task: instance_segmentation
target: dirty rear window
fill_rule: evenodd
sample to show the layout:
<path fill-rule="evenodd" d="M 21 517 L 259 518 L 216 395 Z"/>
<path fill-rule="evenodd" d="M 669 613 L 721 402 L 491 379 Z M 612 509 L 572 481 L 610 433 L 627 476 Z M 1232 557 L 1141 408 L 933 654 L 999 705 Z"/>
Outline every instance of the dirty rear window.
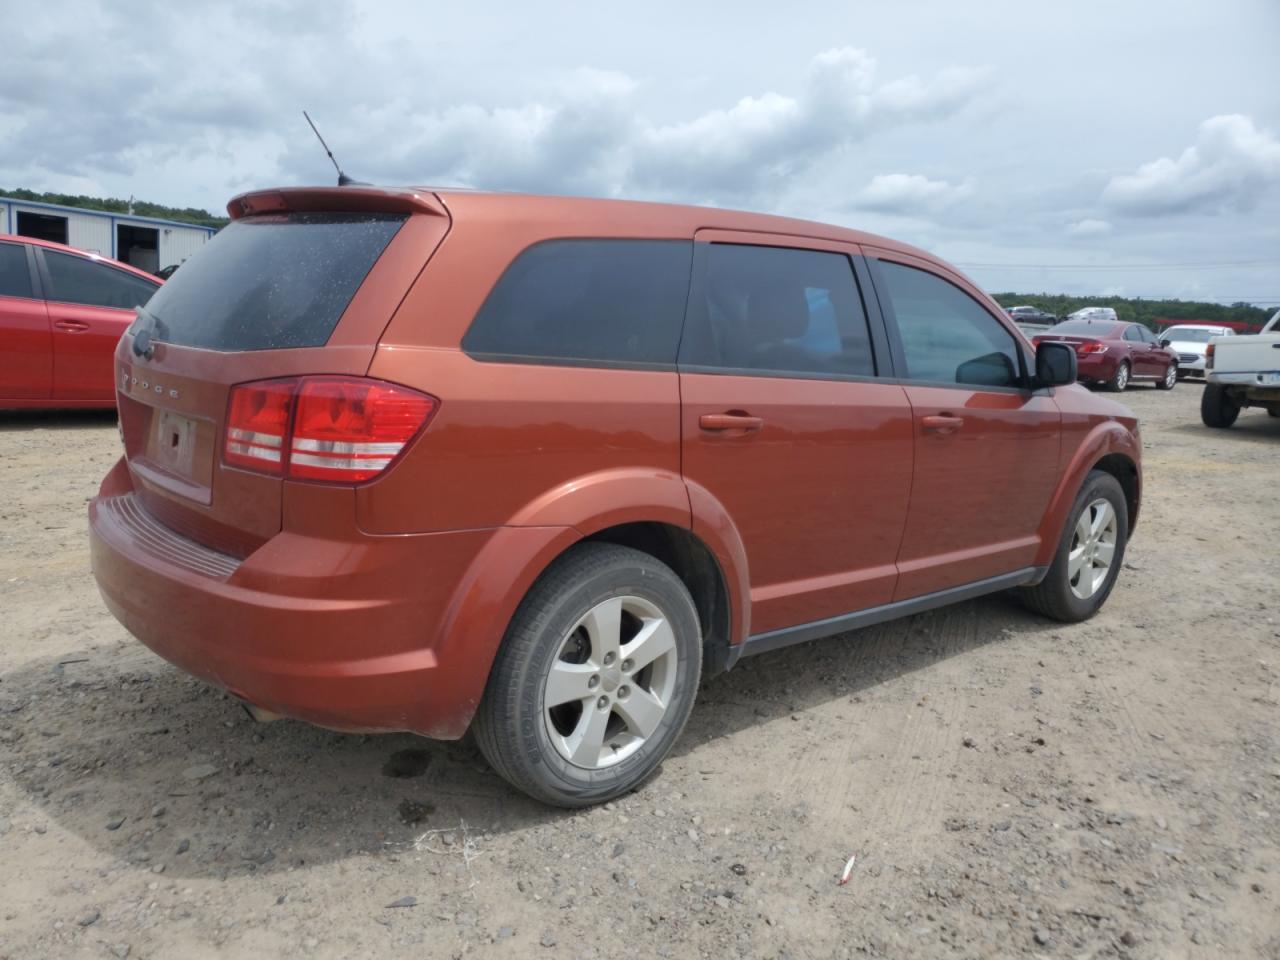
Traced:
<path fill-rule="evenodd" d="M 179 345 L 226 351 L 260 350 L 323 346 L 363 280 L 406 219 L 401 215 L 361 213 L 291 213 L 247 218 L 231 223 L 188 260 L 150 300 L 145 313 L 154 320 L 153 339 Z"/>

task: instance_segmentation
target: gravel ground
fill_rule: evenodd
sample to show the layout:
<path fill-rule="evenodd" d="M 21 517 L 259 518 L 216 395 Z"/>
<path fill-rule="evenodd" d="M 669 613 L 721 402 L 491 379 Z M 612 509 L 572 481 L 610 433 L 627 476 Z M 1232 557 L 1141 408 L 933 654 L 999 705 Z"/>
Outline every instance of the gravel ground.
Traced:
<path fill-rule="evenodd" d="M 131 640 L 102 607 L 87 567 L 84 506 L 119 449 L 113 417 L 87 414 L 0 415 L 0 886 L 0 957 L 402 956 L 558 957 L 1280 957 L 1280 497 L 1280 421 L 1249 410 L 1231 431 L 1210 432 L 1198 422 L 1199 385 L 1191 381 L 1168 394 L 1137 387 L 1124 398 L 1142 417 L 1146 459 L 1145 506 L 1119 583 L 1105 610 L 1088 624 L 1066 627 L 1039 619 L 1000 596 L 752 659 L 705 684 L 686 733 L 656 780 L 636 794 L 598 809 L 570 814 L 535 806 L 494 777 L 471 747 L 398 736 L 340 735 L 289 722 L 255 726 L 227 696 L 181 674 Z M 850 854 L 858 856 L 847 886 L 835 882 Z"/>

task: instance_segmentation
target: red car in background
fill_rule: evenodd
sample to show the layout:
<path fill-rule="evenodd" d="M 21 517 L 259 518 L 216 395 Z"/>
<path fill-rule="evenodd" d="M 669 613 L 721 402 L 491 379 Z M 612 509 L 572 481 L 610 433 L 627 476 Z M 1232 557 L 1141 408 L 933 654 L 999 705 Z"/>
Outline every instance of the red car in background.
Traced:
<path fill-rule="evenodd" d="M 0 408 L 115 407 L 113 356 L 116 344 L 135 316 L 134 307 L 144 305 L 163 281 L 134 267 L 60 244 L 20 236 L 0 235 Z"/>
<path fill-rule="evenodd" d="M 1123 391 L 1133 381 L 1153 381 L 1158 389 L 1171 390 L 1177 381 L 1178 355 L 1142 324 L 1118 322 L 1109 320 L 1067 320 L 1032 338 L 1035 344 L 1048 341 L 1067 342 L 1074 345 L 1077 356 L 1078 378 L 1081 382 L 1098 384 L 1114 392 Z"/>

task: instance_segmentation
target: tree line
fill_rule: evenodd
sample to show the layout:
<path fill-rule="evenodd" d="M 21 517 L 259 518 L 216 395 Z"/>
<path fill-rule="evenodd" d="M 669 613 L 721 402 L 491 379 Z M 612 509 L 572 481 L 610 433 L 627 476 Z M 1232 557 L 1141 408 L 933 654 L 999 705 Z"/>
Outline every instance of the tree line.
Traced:
<path fill-rule="evenodd" d="M 1031 305 L 1061 317 L 1084 307 L 1101 306 L 1114 308 L 1120 321 L 1141 323 L 1154 330 L 1168 325 L 1166 321 L 1234 321 L 1247 323 L 1260 328 L 1274 312 L 1274 308 L 1263 308 L 1242 302 L 1226 305 L 1208 302 L 1115 297 L 1086 297 L 1063 294 L 1030 294 L 1003 292 L 992 295 L 1005 308 L 1021 305 Z"/>
<path fill-rule="evenodd" d="M 186 222 L 219 229 L 229 223 L 229 218 L 216 216 L 205 210 L 197 208 L 177 208 L 144 201 L 94 197 L 50 192 L 38 192 L 20 188 L 11 190 L 0 189 L 0 195 L 27 201 L 75 207 L 129 216 L 131 205 L 133 215 Z"/>

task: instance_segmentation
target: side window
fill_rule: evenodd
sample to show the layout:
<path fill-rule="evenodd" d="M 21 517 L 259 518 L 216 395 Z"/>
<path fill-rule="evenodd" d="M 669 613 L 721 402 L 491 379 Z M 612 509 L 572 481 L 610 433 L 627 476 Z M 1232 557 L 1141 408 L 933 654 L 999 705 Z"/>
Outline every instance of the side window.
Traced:
<path fill-rule="evenodd" d="M 146 304 L 156 289 L 156 285 L 101 263 L 72 255 L 46 250 L 43 253 L 52 289 L 48 293 L 48 300 L 123 309 L 127 309 Z"/>
<path fill-rule="evenodd" d="M 1022 384 L 1017 347 L 1013 336 L 975 300 L 956 286 L 927 271 L 886 261 L 872 261 L 886 293 L 890 312 L 900 334 L 906 362 L 908 379 L 985 386 L 1016 387 Z"/>
<path fill-rule="evenodd" d="M 1143 340 L 1138 327 L 1131 325 L 1126 327 L 1123 334 L 1123 339 L 1128 341 L 1139 342 Z"/>
<path fill-rule="evenodd" d="M 31 298 L 33 294 L 26 250 L 25 245 L 5 242 L 0 244 L 0 296 Z"/>
<path fill-rule="evenodd" d="M 867 321 L 849 258 L 842 254 L 789 248 L 716 243 L 707 246 L 705 275 L 700 289 L 691 300 L 680 357 L 681 365 L 823 376 L 876 375 Z"/>
<path fill-rule="evenodd" d="M 668 364 L 675 363 L 688 288 L 692 251 L 691 241 L 651 240 L 574 239 L 546 241 L 523 251 L 498 280 L 463 339 L 463 350 L 472 355 L 609 363 Z"/>

